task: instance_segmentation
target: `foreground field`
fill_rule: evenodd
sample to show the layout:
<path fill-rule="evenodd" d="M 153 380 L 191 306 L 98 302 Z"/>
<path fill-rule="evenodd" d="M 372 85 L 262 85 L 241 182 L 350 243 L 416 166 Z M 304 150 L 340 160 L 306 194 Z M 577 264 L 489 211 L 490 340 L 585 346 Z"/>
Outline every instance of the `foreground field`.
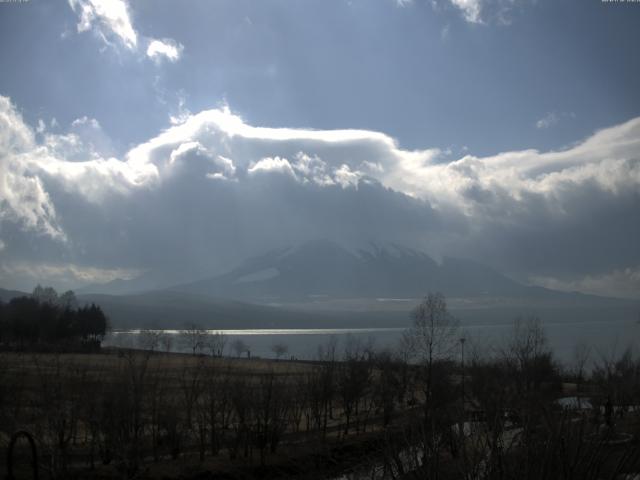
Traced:
<path fill-rule="evenodd" d="M 207 479 L 294 478 L 313 479 L 358 478 L 421 479 L 620 479 L 640 471 L 639 362 L 629 354 L 598 367 L 589 377 L 584 371 L 561 372 L 543 342 L 528 348 L 539 333 L 534 326 L 514 338 L 511 348 L 489 358 L 474 357 L 465 364 L 425 357 L 409 362 L 401 353 L 375 352 L 356 342 L 339 355 L 328 345 L 313 362 L 231 358 L 112 349 L 93 354 L 0 353 L 0 448 L 6 452 L 16 431 L 24 431 L 34 440 L 40 477 L 56 479 L 90 478 L 95 479 L 126 478 Z M 9 455 L 0 455 L 0 469 L 31 478 L 32 456 L 23 434 Z M 560 405 L 558 398 L 570 387 L 575 400 Z"/>
<path fill-rule="evenodd" d="M 369 434 L 391 420 L 391 410 L 383 419 L 380 401 L 368 388 L 381 377 L 373 361 L 357 361 L 348 372 L 337 361 L 301 362 L 219 358 L 113 349 L 99 354 L 47 354 L 5 353 L 0 355 L 2 390 L 0 447 L 7 448 L 12 432 L 25 429 L 36 438 L 40 467 L 56 477 L 67 478 L 72 476 L 102 478 L 137 477 L 184 477 L 188 472 L 217 471 L 240 478 L 247 476 L 279 476 L 285 471 L 300 476 L 304 471 L 296 467 L 301 459 L 318 463 L 312 473 L 349 466 L 350 459 L 344 458 L 339 466 L 326 459 L 340 457 L 339 451 L 363 449 Z M 17 468 L 26 468 L 27 449 L 17 448 Z"/>

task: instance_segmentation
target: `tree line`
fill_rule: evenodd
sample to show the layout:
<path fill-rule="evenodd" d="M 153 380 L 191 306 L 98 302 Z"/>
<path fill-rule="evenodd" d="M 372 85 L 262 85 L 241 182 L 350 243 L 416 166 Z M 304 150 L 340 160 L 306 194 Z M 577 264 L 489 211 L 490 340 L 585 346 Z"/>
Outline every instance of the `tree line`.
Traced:
<path fill-rule="evenodd" d="M 100 307 L 94 304 L 80 306 L 73 291 L 68 291 L 60 295 L 52 288 L 38 285 L 30 296 L 15 297 L 6 303 L 0 302 L 0 343 L 6 347 L 27 348 L 37 346 L 48 346 L 76 344 L 98 347 L 109 327 L 108 319 Z"/>

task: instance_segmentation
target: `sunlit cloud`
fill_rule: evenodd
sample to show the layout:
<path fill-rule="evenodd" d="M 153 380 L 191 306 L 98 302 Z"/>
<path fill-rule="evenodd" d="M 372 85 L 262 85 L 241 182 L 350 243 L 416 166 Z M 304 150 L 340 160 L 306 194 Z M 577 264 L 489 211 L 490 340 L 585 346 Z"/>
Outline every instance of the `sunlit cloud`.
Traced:
<path fill-rule="evenodd" d="M 633 240 L 639 232 L 637 201 L 640 191 L 640 117 L 598 132 L 564 150 L 544 152 L 531 149 L 478 157 L 468 152 L 459 157 L 437 148 L 406 150 L 385 133 L 363 130 L 317 130 L 252 126 L 225 106 L 196 113 L 186 112 L 166 129 L 120 156 L 106 155 L 94 145 L 100 123 L 85 117 L 72 123 L 67 132 L 39 134 L 23 120 L 9 98 L 0 99 L 1 219 L 42 241 L 47 238 L 83 253 L 73 263 L 85 265 L 91 257 L 113 269 L 134 262 L 147 271 L 172 267 L 211 269 L 270 248 L 316 236 L 347 241 L 392 241 L 422 249 L 433 255 L 471 256 L 501 268 L 508 268 L 529 278 L 597 278 L 640 265 L 640 253 Z M 16 247 L 4 238 L 9 259 Z M 27 261 L 30 254 L 23 250 L 20 261 Z"/>
<path fill-rule="evenodd" d="M 105 42 L 109 43 L 109 39 L 114 38 L 130 50 L 135 50 L 138 44 L 138 36 L 132 25 L 128 3 L 124 0 L 69 0 L 69 3 L 74 12 L 78 15 L 79 19 L 77 26 L 78 32 L 85 32 L 93 29 Z"/>
<path fill-rule="evenodd" d="M 450 0 L 452 4 L 456 7 L 461 10 L 466 21 L 473 23 L 482 23 L 481 12 L 481 0 Z"/>
<path fill-rule="evenodd" d="M 483 25 L 487 26 L 494 25 L 505 26 L 511 24 L 514 10 L 518 5 L 529 3 L 535 4 L 535 1 L 527 0 L 429 0 L 433 9 L 438 12 L 447 11 L 446 7 L 450 7 L 457 11 L 466 22 L 472 25 Z M 443 38 L 448 34 L 448 27 L 443 32 Z"/>
<path fill-rule="evenodd" d="M 164 60 L 171 62 L 176 62 L 180 57 L 183 49 L 182 45 L 170 39 L 159 40 L 155 39 L 150 41 L 146 51 L 147 56 L 157 62 Z"/>
<path fill-rule="evenodd" d="M 121 45 L 130 52 L 136 52 L 140 49 L 144 49 L 146 56 L 158 64 L 165 60 L 173 64 L 180 59 L 184 46 L 170 38 L 159 39 L 142 37 L 135 28 L 131 16 L 131 9 L 127 0 L 68 0 L 71 7 L 78 17 L 77 31 L 80 33 L 89 31 L 93 31 L 107 46 L 117 46 Z"/>

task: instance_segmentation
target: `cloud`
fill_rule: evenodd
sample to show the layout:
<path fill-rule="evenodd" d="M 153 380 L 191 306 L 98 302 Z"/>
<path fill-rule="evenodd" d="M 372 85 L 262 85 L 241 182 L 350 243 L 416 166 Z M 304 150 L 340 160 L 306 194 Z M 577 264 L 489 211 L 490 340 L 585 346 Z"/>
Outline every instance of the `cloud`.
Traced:
<path fill-rule="evenodd" d="M 473 23 L 482 23 L 481 14 L 481 0 L 450 0 L 452 4 L 456 7 L 461 10 L 466 21 Z"/>
<path fill-rule="evenodd" d="M 70 7 L 78 16 L 77 32 L 93 31 L 107 46 L 123 45 L 129 52 L 137 52 L 146 45 L 145 55 L 158 64 L 165 60 L 174 63 L 180 59 L 184 46 L 172 39 L 166 38 L 162 40 L 140 36 L 134 27 L 131 18 L 129 3 L 125 0 L 68 0 Z"/>
<path fill-rule="evenodd" d="M 69 287 L 85 284 L 103 284 L 118 279 L 128 280 L 138 277 L 142 272 L 130 269 L 104 269 L 92 267 L 86 267 L 73 264 L 66 264 L 44 263 L 34 264 L 26 262 L 19 262 L 9 265 L 0 265 L 0 271 L 6 276 L 16 277 L 25 279 L 28 286 L 34 279 L 45 278 L 52 283 Z"/>
<path fill-rule="evenodd" d="M 522 150 L 481 157 L 468 153 L 457 158 L 437 148 L 406 150 L 385 133 L 362 130 L 317 130 L 252 126 L 225 107 L 193 113 L 186 112 L 168 128 L 118 157 L 105 153 L 89 140 L 100 123 L 82 117 L 64 133 L 38 135 L 26 124 L 8 98 L 0 98 L 0 205 L 4 264 L 51 263 L 62 258 L 77 266 L 110 270 L 131 269 L 165 277 L 167 284 L 178 277 L 189 279 L 228 268 L 249 255 L 319 237 L 357 246 L 371 241 L 394 242 L 427 251 L 434 256 L 472 257 L 520 278 L 560 278 L 569 283 L 588 277 L 597 278 L 640 265 L 640 210 L 640 117 L 599 131 L 568 149 L 548 152 Z"/>
<path fill-rule="evenodd" d="M 635 299 L 640 299 L 640 267 L 632 267 L 596 275 L 589 275 L 575 279 L 560 279 L 552 277 L 534 277 L 530 280 L 535 284 L 557 290 L 570 292 L 577 291 L 586 293 L 616 297 Z"/>
<path fill-rule="evenodd" d="M 110 139 L 103 130 L 99 122 L 95 119 L 84 116 L 73 121 L 67 133 L 63 134 L 50 132 L 47 128 L 38 128 L 37 132 L 41 134 L 43 139 L 42 144 L 52 156 L 57 157 L 63 156 L 66 160 L 73 161 L 85 161 L 89 159 L 105 158 L 113 155 L 114 149 Z"/>
<path fill-rule="evenodd" d="M 434 10 L 438 11 L 447 10 L 441 6 L 451 6 L 460 13 L 465 21 L 471 24 L 480 25 L 510 25 L 512 21 L 512 14 L 516 7 L 529 3 L 529 0 L 430 0 L 432 6 Z"/>
<path fill-rule="evenodd" d="M 155 39 L 150 41 L 146 51 L 146 55 L 153 60 L 160 63 L 162 60 L 166 60 L 172 63 L 178 61 L 182 53 L 183 47 L 182 45 L 170 39 L 159 40 Z"/>
<path fill-rule="evenodd" d="M 342 188 L 356 188 L 366 175 L 360 170 L 352 170 L 346 163 L 333 167 L 318 157 L 312 157 L 299 151 L 291 161 L 285 158 L 275 157 L 266 157 L 250 165 L 247 171 L 249 174 L 274 173 L 287 175 L 296 181 L 303 184 L 314 184 L 322 187 L 338 185 Z M 362 164 L 369 169 L 373 167 L 369 164 Z"/>
<path fill-rule="evenodd" d="M 358 184 L 363 175 L 360 171 L 352 171 L 350 167 L 346 164 L 342 164 L 335 172 L 336 182 L 344 188 L 351 186 L 357 187 Z"/>
<path fill-rule="evenodd" d="M 559 116 L 555 112 L 551 112 L 546 115 L 540 119 L 536 123 L 536 128 L 540 129 L 544 129 L 548 128 L 557 124 L 559 120 Z"/>
<path fill-rule="evenodd" d="M 79 21 L 77 28 L 78 32 L 84 32 L 93 29 L 106 43 L 110 43 L 110 39 L 114 38 L 121 42 L 125 47 L 131 50 L 135 50 L 138 44 L 138 36 L 133 27 L 130 16 L 128 3 L 124 0 L 69 0 L 69 3 L 74 12 L 78 15 Z"/>
<path fill-rule="evenodd" d="M 289 175 L 296 179 L 296 176 L 291 165 L 287 159 L 278 157 L 271 158 L 266 157 L 251 165 L 248 169 L 248 174 L 254 174 L 264 172 L 268 173 L 273 172 Z"/>
<path fill-rule="evenodd" d="M 12 221 L 20 223 L 24 228 L 62 240 L 65 236 L 58 224 L 56 210 L 39 177 L 30 172 L 30 155 L 37 149 L 33 131 L 24 123 L 20 114 L 12 104 L 8 98 L 0 96 L 0 221 Z"/>
<path fill-rule="evenodd" d="M 450 36 L 450 25 L 446 24 L 441 30 L 440 35 L 441 40 L 444 41 L 448 40 Z"/>
<path fill-rule="evenodd" d="M 542 118 L 537 121 L 535 125 L 537 129 L 547 129 L 556 125 L 563 119 L 570 118 L 575 118 L 575 114 L 571 113 L 563 112 L 559 113 L 555 112 L 549 112 Z"/>

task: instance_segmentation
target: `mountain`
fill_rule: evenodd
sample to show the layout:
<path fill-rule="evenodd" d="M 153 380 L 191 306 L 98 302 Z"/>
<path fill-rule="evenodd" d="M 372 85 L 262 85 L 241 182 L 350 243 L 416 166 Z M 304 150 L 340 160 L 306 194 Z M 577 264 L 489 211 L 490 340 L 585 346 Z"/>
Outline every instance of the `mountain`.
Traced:
<path fill-rule="evenodd" d="M 194 323 L 210 329 L 296 328 L 315 328 L 370 327 L 408 324 L 408 318 L 406 313 L 391 315 L 387 312 L 349 312 L 348 314 L 335 312 L 304 312 L 274 307 L 213 298 L 195 294 L 165 290 L 160 290 L 134 295 L 115 295 L 91 294 L 77 296 L 80 303 L 95 303 L 101 306 L 109 318 L 113 327 L 117 329 L 136 328 L 162 328 L 179 329 L 190 323 Z"/>
<path fill-rule="evenodd" d="M 410 311 L 425 293 L 437 291 L 444 293 L 451 311 L 466 323 L 496 323 L 507 322 L 524 313 L 534 313 L 550 321 L 566 321 L 590 319 L 625 319 L 637 316 L 638 302 L 556 291 L 523 285 L 487 266 L 466 259 L 446 258 L 439 263 L 424 253 L 396 245 L 371 245 L 357 249 L 348 249 L 330 241 L 322 240 L 276 250 L 249 259 L 228 273 L 176 286 L 133 293 L 143 283 L 132 281 L 115 281 L 99 293 L 92 293 L 90 288 L 77 291 L 79 304 L 95 303 L 101 306 L 110 318 L 115 328 L 181 328 L 190 321 L 211 328 L 315 328 L 397 326 L 407 326 Z M 0 299 L 6 301 L 23 293 L 0 289 Z"/>
<path fill-rule="evenodd" d="M 557 293 L 542 288 L 525 286 L 503 275 L 491 268 L 470 260 L 447 258 L 440 264 L 424 253 L 395 245 L 383 246 L 371 245 L 369 249 L 348 250 L 333 242 L 324 240 L 308 242 L 297 247 L 279 249 L 258 257 L 251 258 L 235 269 L 223 275 L 173 287 L 172 290 L 255 302 L 301 301 L 328 297 L 333 298 L 418 298 L 430 291 L 440 291 L 448 297 L 538 297 Z"/>
<path fill-rule="evenodd" d="M 9 290 L 1 288 L 0 289 L 0 301 L 5 302 L 7 302 L 13 298 L 17 297 L 26 296 L 30 295 L 30 293 L 23 292 L 15 290 Z"/>
<path fill-rule="evenodd" d="M 142 292 L 161 289 L 163 285 L 158 285 L 157 283 L 143 275 L 143 276 L 132 279 L 122 279 L 118 278 L 106 283 L 98 284 L 92 284 L 86 285 L 75 290 L 76 294 L 83 295 L 99 294 L 114 295 L 122 295 L 142 293 Z"/>

